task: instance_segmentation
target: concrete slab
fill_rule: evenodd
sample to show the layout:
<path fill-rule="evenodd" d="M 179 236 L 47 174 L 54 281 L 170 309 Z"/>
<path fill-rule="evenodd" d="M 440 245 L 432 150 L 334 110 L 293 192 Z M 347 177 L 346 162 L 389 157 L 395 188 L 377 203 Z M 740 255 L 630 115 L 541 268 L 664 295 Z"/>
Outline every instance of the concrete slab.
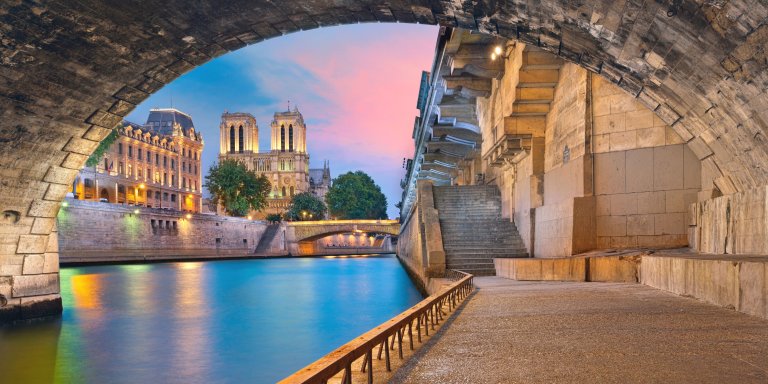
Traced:
<path fill-rule="evenodd" d="M 522 282 L 493 277 L 475 279 L 479 289 L 457 316 L 395 374 L 390 382 L 405 383 L 666 383 L 764 383 L 768 381 L 768 321 L 637 284 L 605 283 Z"/>

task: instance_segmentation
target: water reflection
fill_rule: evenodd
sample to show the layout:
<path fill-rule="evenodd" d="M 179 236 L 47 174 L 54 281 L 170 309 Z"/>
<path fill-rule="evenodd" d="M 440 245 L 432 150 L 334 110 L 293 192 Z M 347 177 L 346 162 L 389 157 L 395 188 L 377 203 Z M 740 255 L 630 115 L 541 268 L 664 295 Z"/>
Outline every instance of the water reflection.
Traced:
<path fill-rule="evenodd" d="M 389 257 L 292 259 L 179 263 L 62 268 L 62 295 L 66 311 L 61 319 L 31 326 L 0 329 L 0 372 L 9 372 L 13 383 L 137 383 L 203 383 L 275 382 L 419 301 L 420 296 L 395 258 Z"/>

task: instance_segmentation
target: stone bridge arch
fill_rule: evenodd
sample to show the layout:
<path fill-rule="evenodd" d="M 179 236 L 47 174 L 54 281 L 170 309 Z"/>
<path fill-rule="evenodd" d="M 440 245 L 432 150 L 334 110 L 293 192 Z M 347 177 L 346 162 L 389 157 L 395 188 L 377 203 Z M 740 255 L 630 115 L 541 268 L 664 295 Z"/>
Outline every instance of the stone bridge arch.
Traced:
<path fill-rule="evenodd" d="M 544 0 L 540 2 L 480 0 L 475 2 L 398 0 L 383 4 L 370 0 L 341 2 L 320 0 L 268 2 L 248 0 L 186 2 L 179 0 L 134 3 L 114 1 L 90 2 L 5 2 L 0 8 L 0 196 L 0 233 L 0 318 L 32 317 L 60 311 L 55 218 L 61 202 L 80 168 L 109 130 L 145 98 L 185 72 L 220 55 L 263 40 L 288 33 L 325 26 L 365 22 L 396 22 L 438 24 L 458 27 L 520 40 L 543 48 L 611 80 L 653 110 L 683 138 L 711 171 L 720 175 L 715 184 L 725 195 L 767 183 L 766 138 L 768 76 L 765 43 L 768 38 L 768 4 L 743 0 L 688 0 L 631 2 L 599 1 L 578 3 L 562 0 Z"/>
<path fill-rule="evenodd" d="M 360 232 L 382 234 L 397 236 L 400 230 L 400 225 L 398 220 L 333 220 L 335 221 L 303 222 L 288 223 L 286 226 L 286 238 L 288 242 L 297 242 L 313 241 L 331 235 L 342 233 L 349 233 Z"/>

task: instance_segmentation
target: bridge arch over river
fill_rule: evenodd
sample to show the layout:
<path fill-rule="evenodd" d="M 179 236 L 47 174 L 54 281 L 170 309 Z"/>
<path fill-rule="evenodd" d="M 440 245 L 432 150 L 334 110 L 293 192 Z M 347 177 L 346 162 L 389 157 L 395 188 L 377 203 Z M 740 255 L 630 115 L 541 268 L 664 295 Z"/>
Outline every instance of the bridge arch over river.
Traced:
<path fill-rule="evenodd" d="M 6 2 L 0 9 L 0 58 L 0 176 L 0 233 L 0 318 L 33 317 L 60 312 L 55 216 L 79 169 L 109 131 L 142 100 L 187 71 L 218 56 L 250 44 L 292 32 L 326 26 L 365 22 L 391 22 L 441 24 L 519 40 L 553 53 L 589 69 L 615 83 L 651 109 L 707 161 L 709 168 L 718 175 L 718 188 L 728 194 L 768 184 L 768 147 L 765 139 L 768 126 L 766 52 L 768 6 L 760 2 L 685 0 L 657 2 L 616 2 L 611 0 L 577 3 L 564 0 L 524 1 L 480 1 L 474 2 L 401 0 L 385 3 L 368 0 L 350 2 L 320 1 L 263 2 L 248 0 L 187 2 L 180 0 L 135 4 L 128 2 Z"/>
<path fill-rule="evenodd" d="M 398 236 L 400 229 L 400 224 L 398 220 L 325 220 L 322 221 L 290 222 L 286 224 L 286 230 L 285 235 L 288 251 L 293 255 L 305 255 L 314 254 L 318 251 L 313 247 L 317 240 L 337 234 L 386 235 L 391 237 Z"/>

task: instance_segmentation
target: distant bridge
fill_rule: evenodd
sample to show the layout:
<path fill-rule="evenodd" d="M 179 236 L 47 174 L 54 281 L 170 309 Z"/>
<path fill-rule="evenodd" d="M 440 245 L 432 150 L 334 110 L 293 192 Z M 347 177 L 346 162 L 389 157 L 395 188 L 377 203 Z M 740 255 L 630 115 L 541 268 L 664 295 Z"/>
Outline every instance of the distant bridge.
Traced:
<path fill-rule="evenodd" d="M 398 220 L 323 220 L 321 221 L 309 221 L 289 222 L 285 224 L 285 240 L 289 252 L 294 255 L 299 255 L 311 253 L 311 244 L 320 239 L 332 235 L 344 233 L 355 233 L 378 234 L 396 236 L 399 234 L 400 224 Z"/>

